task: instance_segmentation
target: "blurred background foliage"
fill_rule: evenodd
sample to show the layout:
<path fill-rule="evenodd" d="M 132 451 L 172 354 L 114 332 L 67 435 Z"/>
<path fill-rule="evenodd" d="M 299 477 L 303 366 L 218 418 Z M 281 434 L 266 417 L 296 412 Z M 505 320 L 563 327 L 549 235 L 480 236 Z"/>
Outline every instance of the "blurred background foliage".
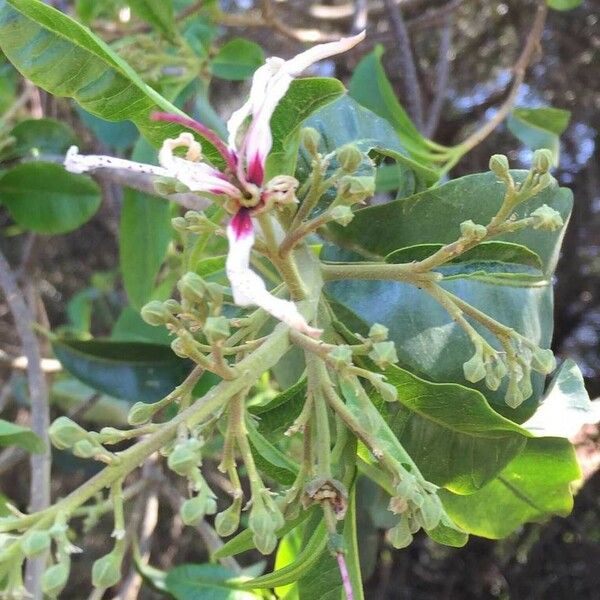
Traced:
<path fill-rule="evenodd" d="M 267 55 L 291 56 L 307 43 L 337 38 L 367 25 L 367 39 L 356 52 L 317 65 L 316 75 L 335 76 L 347 83 L 361 58 L 378 46 L 384 68 L 400 102 L 412 112 L 416 98 L 407 96 L 407 76 L 389 2 L 374 0 L 287 0 L 275 2 L 175 0 L 149 12 L 147 3 L 136 0 L 56 0 L 48 3 L 76 17 L 108 42 L 151 86 L 217 131 L 223 132 L 222 116 L 230 114 L 247 92 L 249 78 Z M 526 526 L 506 540 L 494 542 L 473 537 L 463 549 L 442 548 L 423 536 L 403 552 L 392 551 L 372 526 L 384 526 L 375 510 L 359 510 L 359 522 L 369 534 L 362 542 L 367 597 L 396 599 L 463 598 L 596 598 L 600 587 L 600 479 L 595 472 L 600 463 L 597 428 L 589 426 L 578 438 L 578 453 L 586 479 L 571 517 Z M 600 5 L 594 0 L 586 0 L 570 11 L 549 11 L 540 52 L 518 92 L 515 107 L 528 110 L 548 106 L 571 113 L 561 139 L 556 176 L 560 184 L 571 188 L 576 199 L 556 277 L 554 350 L 559 357 L 575 359 L 582 368 L 591 397 L 600 396 L 600 271 L 598 234 L 600 222 L 600 26 Z M 148 235 L 165 235 L 161 224 L 169 221 L 168 206 L 99 178 L 99 187 L 71 188 L 72 194 L 85 199 L 78 211 L 59 215 L 55 229 L 50 220 L 36 225 L 36 211 L 21 215 L 9 201 L 0 206 L 1 248 L 14 265 L 43 326 L 77 338 L 138 333 L 142 340 L 151 335 L 127 304 L 140 307 L 149 294 L 138 281 L 123 279 L 124 262 L 144 240 L 118 241 L 123 207 L 154 202 Z M 493 116 L 508 94 L 513 68 L 531 24 L 536 2 L 479 0 L 403 0 L 399 6 L 411 39 L 421 94 L 421 110 L 429 117 L 423 127 L 436 142 L 452 147 Z M 57 99 L 22 79 L 0 54 L 0 161 L 0 172 L 18 156 L 57 157 L 75 140 L 85 151 L 128 156 L 135 144 L 137 156 L 147 153 L 133 124 L 104 122 L 67 100 Z M 513 115 L 451 170 L 452 177 L 486 170 L 490 154 L 505 153 L 516 167 L 527 167 L 531 159 L 531 136 L 540 134 L 523 109 Z M 153 563 L 162 568 L 206 559 L 207 534 L 185 527 L 163 506 L 152 551 Z M 122 400 L 100 396 L 73 379 L 55 377 L 51 399 L 62 410 L 119 425 L 129 407 Z M 3 385 L 0 391 L 0 408 L 18 423 L 26 418 L 23 372 L 8 366 L 10 357 L 20 354 L 19 345 L 6 305 L 0 303 L 0 339 Z M 0 487 L 16 500 L 27 498 L 27 478 L 17 470 L 25 455 L 12 448 L 0 455 Z M 89 464 L 59 455 L 53 495 L 59 496 L 65 480 L 69 488 L 89 475 Z M 50 165 L 38 182 L 27 172 L 18 174 L 42 200 L 52 190 L 54 178 L 61 176 Z M 92 561 L 105 550 L 105 534 L 91 537 L 91 551 L 78 560 Z M 155 275 L 165 257 L 170 261 L 167 233 L 162 256 L 147 257 L 146 268 Z M 82 580 L 69 589 L 87 588 L 88 567 L 75 571 Z M 364 506 L 377 505 L 373 490 L 363 489 Z M 154 597 L 148 587 L 140 597 Z M 81 598 L 75 590 L 64 598 Z M 554 5 L 577 4 L 555 0 Z"/>

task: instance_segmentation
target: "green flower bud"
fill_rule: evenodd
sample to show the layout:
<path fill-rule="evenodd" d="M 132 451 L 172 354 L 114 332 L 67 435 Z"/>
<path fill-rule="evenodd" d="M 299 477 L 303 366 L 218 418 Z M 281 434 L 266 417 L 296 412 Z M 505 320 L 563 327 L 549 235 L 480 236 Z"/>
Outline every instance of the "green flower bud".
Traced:
<path fill-rule="evenodd" d="M 121 578 L 121 571 L 122 555 L 114 551 L 98 559 L 93 563 L 92 572 L 92 583 L 95 588 L 108 588 L 117 584 Z"/>
<path fill-rule="evenodd" d="M 399 523 L 388 531 L 386 536 L 390 544 L 397 549 L 402 549 L 407 547 L 412 543 L 413 537 L 409 528 L 408 519 L 405 517 L 400 519 Z"/>
<path fill-rule="evenodd" d="M 487 228 L 483 225 L 475 224 L 472 220 L 468 220 L 461 223 L 460 226 L 461 236 L 468 241 L 479 241 L 485 238 L 487 234 Z"/>
<path fill-rule="evenodd" d="M 49 431 L 49 435 L 52 443 L 56 448 L 61 450 L 69 448 L 79 441 L 88 437 L 88 432 L 70 419 L 63 416 L 55 420 L 50 427 Z"/>
<path fill-rule="evenodd" d="M 441 502 L 436 494 L 434 494 L 425 496 L 425 501 L 423 505 L 419 510 L 424 529 L 431 530 L 438 526 L 442 515 L 442 506 Z"/>
<path fill-rule="evenodd" d="M 167 299 L 163 304 L 164 308 L 169 311 L 170 315 L 175 315 L 180 313 L 184 310 L 181 304 L 174 299 Z"/>
<path fill-rule="evenodd" d="M 198 495 L 185 501 L 181 506 L 180 513 L 182 520 L 186 525 L 196 525 L 208 514 L 214 514 L 216 511 L 216 506 L 215 495 L 205 482 Z"/>
<path fill-rule="evenodd" d="M 156 408 L 151 404 L 140 402 L 136 402 L 129 411 L 127 419 L 129 424 L 132 426 L 140 426 L 150 421 L 154 414 Z"/>
<path fill-rule="evenodd" d="M 99 439 L 100 443 L 105 444 L 115 444 L 120 442 L 127 438 L 126 432 L 120 430 L 113 427 L 103 427 L 99 433 Z"/>
<path fill-rule="evenodd" d="M 415 476 L 407 472 L 402 474 L 400 482 L 396 486 L 396 493 L 401 497 L 405 498 L 409 497 L 416 485 L 417 484 Z"/>
<path fill-rule="evenodd" d="M 509 165 L 508 158 L 504 155 L 500 154 L 496 154 L 491 156 L 489 163 L 489 169 L 497 176 L 502 179 L 504 179 L 507 177 L 509 170 Z"/>
<path fill-rule="evenodd" d="M 60 593 L 66 584 L 69 576 L 70 566 L 67 562 L 62 562 L 48 567 L 43 575 L 42 582 L 43 593 L 53 598 Z"/>
<path fill-rule="evenodd" d="M 512 377 L 509 379 L 509 383 L 505 397 L 505 401 L 507 405 L 513 408 L 517 408 L 524 400 L 523 395 L 519 387 L 519 382 L 516 377 Z"/>
<path fill-rule="evenodd" d="M 185 220 L 187 224 L 187 229 L 192 232 L 198 234 L 204 234 L 213 232 L 220 227 L 213 222 L 205 215 L 196 211 L 187 211 L 185 214 Z"/>
<path fill-rule="evenodd" d="M 338 196 L 343 204 L 351 205 L 357 203 L 361 203 L 375 193 L 375 178 L 370 176 L 345 176 L 340 180 L 338 188 Z"/>
<path fill-rule="evenodd" d="M 539 173 L 547 173 L 550 169 L 553 163 L 553 156 L 552 152 L 548 149 L 539 149 L 534 152 L 533 157 L 532 164 L 532 168 Z"/>
<path fill-rule="evenodd" d="M 471 383 L 475 383 L 485 378 L 486 376 L 486 370 L 483 358 L 479 352 L 476 352 L 471 358 L 463 364 L 463 368 L 465 379 Z"/>
<path fill-rule="evenodd" d="M 171 219 L 171 224 L 174 229 L 179 232 L 182 233 L 187 231 L 187 225 L 186 221 L 183 217 L 179 216 Z M 176 191 L 174 190 L 172 184 L 168 193 L 173 193 Z"/>
<path fill-rule="evenodd" d="M 524 375 L 519 382 L 519 389 L 521 393 L 524 400 L 528 399 L 533 394 L 533 390 L 531 380 L 531 372 L 529 369 Z"/>
<path fill-rule="evenodd" d="M 260 552 L 264 555 L 268 555 L 272 553 L 275 549 L 277 545 L 277 536 L 273 533 L 267 533 L 265 534 L 254 534 L 252 539 L 254 544 L 258 550 Z"/>
<path fill-rule="evenodd" d="M 548 374 L 552 372 L 556 369 L 556 360 L 552 350 L 548 349 L 537 348 L 533 354 L 531 362 L 531 368 L 535 371 L 544 374 Z"/>
<path fill-rule="evenodd" d="M 141 308 L 141 316 L 144 321 L 150 325 L 155 326 L 159 326 L 164 325 L 172 321 L 173 317 L 170 311 L 166 308 L 162 302 L 154 300 L 148 303 Z"/>
<path fill-rule="evenodd" d="M 346 173 L 352 173 L 357 170 L 363 160 L 363 156 L 359 149 L 354 144 L 347 144 L 337 150 L 336 155 L 341 168 Z"/>
<path fill-rule="evenodd" d="M 368 334 L 369 339 L 374 342 L 382 342 L 388 340 L 389 330 L 386 326 L 378 323 L 374 323 L 371 327 Z"/>
<path fill-rule="evenodd" d="M 330 215 L 332 221 L 334 221 L 344 227 L 348 225 L 354 218 L 354 214 L 352 210 L 349 206 L 342 205 L 338 205 L 331 210 Z"/>
<path fill-rule="evenodd" d="M 182 443 L 177 444 L 169 456 L 168 461 L 168 467 L 179 475 L 186 476 L 201 463 L 201 443 L 197 440 L 192 438 Z"/>
<path fill-rule="evenodd" d="M 203 302 L 206 292 L 206 284 L 200 276 L 193 272 L 188 272 L 178 281 L 177 286 L 182 298 L 192 303 L 199 303 Z"/>
<path fill-rule="evenodd" d="M 226 290 L 223 286 L 215 282 L 206 282 L 206 288 L 207 292 L 212 302 L 216 304 L 217 306 L 221 306 L 223 302 L 223 298 Z"/>
<path fill-rule="evenodd" d="M 319 132 L 315 129 L 311 127 L 306 127 L 301 129 L 300 134 L 300 138 L 301 144 L 305 147 L 307 151 L 311 156 L 315 156 L 318 152 L 321 136 Z"/>
<path fill-rule="evenodd" d="M 396 402 L 398 398 L 398 392 L 397 387 L 389 383 L 381 381 L 380 383 L 374 384 L 381 396 L 384 401 L 389 402 Z"/>
<path fill-rule="evenodd" d="M 75 443 L 72 450 L 74 455 L 81 458 L 88 459 L 93 458 L 98 452 L 98 446 L 92 443 L 89 439 L 84 439 Z"/>
<path fill-rule="evenodd" d="M 409 507 L 408 502 L 405 497 L 401 496 L 394 496 L 389 500 L 388 510 L 395 514 L 402 514 L 406 512 Z"/>
<path fill-rule="evenodd" d="M 214 344 L 227 339 L 230 335 L 230 331 L 229 320 L 223 316 L 217 317 L 208 317 L 203 328 L 203 331 L 209 343 Z"/>
<path fill-rule="evenodd" d="M 336 369 L 341 369 L 352 364 L 352 352 L 349 346 L 345 345 L 339 345 L 332 349 L 328 354 Z"/>
<path fill-rule="evenodd" d="M 236 498 L 229 507 L 217 515 L 215 519 L 215 528 L 219 536 L 224 537 L 232 535 L 239 527 L 241 507 L 241 498 Z"/>
<path fill-rule="evenodd" d="M 372 350 L 370 351 L 368 355 L 375 363 L 379 368 L 384 369 L 390 365 L 399 362 L 394 343 L 390 341 L 380 342 L 374 343 Z"/>
<path fill-rule="evenodd" d="M 559 212 L 545 204 L 532 212 L 530 216 L 534 218 L 533 228 L 543 230 L 554 231 L 563 227 L 564 223 Z"/>
<path fill-rule="evenodd" d="M 51 537 L 48 531 L 33 530 L 26 534 L 22 540 L 20 545 L 24 555 L 28 558 L 43 553 L 50 547 L 51 541 Z"/>

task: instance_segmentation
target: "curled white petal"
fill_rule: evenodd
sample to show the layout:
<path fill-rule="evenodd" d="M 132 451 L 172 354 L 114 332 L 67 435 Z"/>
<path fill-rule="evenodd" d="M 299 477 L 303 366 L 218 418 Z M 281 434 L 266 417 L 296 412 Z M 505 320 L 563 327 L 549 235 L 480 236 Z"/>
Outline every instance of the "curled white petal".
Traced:
<path fill-rule="evenodd" d="M 77 146 L 71 146 L 67 152 L 63 163 L 66 170 L 70 172 L 79 174 L 93 171 L 104 168 L 117 169 L 160 176 L 169 177 L 168 171 L 161 167 L 103 155 L 81 155 Z"/>
<path fill-rule="evenodd" d="M 241 307 L 258 306 L 279 320 L 287 324 L 292 328 L 312 337 L 319 337 L 322 331 L 310 326 L 298 310 L 297 306 L 293 302 L 275 297 L 266 288 L 264 281 L 254 272 L 249 268 L 250 255 L 254 240 L 254 232 L 250 230 L 240 234 L 230 223 L 227 228 L 227 235 L 229 242 L 229 250 L 226 262 L 226 272 L 231 286 L 234 302 Z"/>

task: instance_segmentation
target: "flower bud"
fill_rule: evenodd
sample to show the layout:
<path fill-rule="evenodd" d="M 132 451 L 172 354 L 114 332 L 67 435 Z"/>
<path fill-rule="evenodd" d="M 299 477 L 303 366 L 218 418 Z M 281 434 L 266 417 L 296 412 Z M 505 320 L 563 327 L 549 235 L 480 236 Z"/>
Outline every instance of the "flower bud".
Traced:
<path fill-rule="evenodd" d="M 311 127 L 305 127 L 300 130 L 300 138 L 301 144 L 305 147 L 307 151 L 311 156 L 315 156 L 318 152 L 321 136 L 319 132 L 315 129 Z"/>
<path fill-rule="evenodd" d="M 468 241 L 479 241 L 485 238 L 487 234 L 487 229 L 484 225 L 476 224 L 471 220 L 468 220 L 461 223 L 460 226 L 461 236 Z"/>
<path fill-rule="evenodd" d="M 219 226 L 211 221 L 206 215 L 197 211 L 190 210 L 185 213 L 185 220 L 187 225 L 187 229 L 192 232 L 198 234 L 213 233 Z"/>
<path fill-rule="evenodd" d="M 192 303 L 201 303 L 204 299 L 206 291 L 206 285 L 204 281 L 200 276 L 193 272 L 188 272 L 178 281 L 177 286 L 182 298 Z"/>
<path fill-rule="evenodd" d="M 174 449 L 170 454 L 168 458 L 168 467 L 177 474 L 182 476 L 186 476 L 190 474 L 192 470 L 196 468 L 201 461 L 201 445 L 198 440 L 191 438 L 182 443 L 177 444 Z"/>
<path fill-rule="evenodd" d="M 438 526 L 442 515 L 442 505 L 436 493 L 435 494 L 425 496 L 425 500 L 420 510 L 420 514 L 424 529 L 429 531 Z"/>
<path fill-rule="evenodd" d="M 92 572 L 92 583 L 95 588 L 108 588 L 117 584 L 121 578 L 121 571 L 122 555 L 114 551 L 98 559 L 93 563 Z"/>
<path fill-rule="evenodd" d="M 524 400 L 523 395 L 519 387 L 519 380 L 515 377 L 510 377 L 507 391 L 505 397 L 505 401 L 507 405 L 513 408 L 517 408 Z"/>
<path fill-rule="evenodd" d="M 182 312 L 183 308 L 180 303 L 173 299 L 167 299 L 163 304 L 164 308 L 169 311 L 170 315 L 176 315 Z"/>
<path fill-rule="evenodd" d="M 374 323 L 371 327 L 368 334 L 369 339 L 374 342 L 382 342 L 388 340 L 389 330 L 386 326 L 378 323 Z"/>
<path fill-rule="evenodd" d="M 486 368 L 482 357 L 480 353 L 476 352 L 471 358 L 463 364 L 463 368 L 465 379 L 471 383 L 475 383 L 485 378 L 486 376 Z"/>
<path fill-rule="evenodd" d="M 394 496 L 389 500 L 388 510 L 395 514 L 402 514 L 407 511 L 409 507 L 408 502 L 405 497 L 401 496 Z"/>
<path fill-rule="evenodd" d="M 94 444 L 88 439 L 84 439 L 75 443 L 72 449 L 74 455 L 81 458 L 88 459 L 92 458 L 98 454 L 98 446 Z"/>
<path fill-rule="evenodd" d="M 117 429 L 113 427 L 103 427 L 99 433 L 99 439 L 100 443 L 105 444 L 116 444 L 125 439 L 127 439 L 127 432 Z"/>
<path fill-rule="evenodd" d="M 270 180 L 264 187 L 262 198 L 265 205 L 265 210 L 269 210 L 274 205 L 280 206 L 288 204 L 294 204 L 298 202 L 295 194 L 299 184 L 297 179 L 288 175 L 279 175 Z"/>
<path fill-rule="evenodd" d="M 331 220 L 336 222 L 344 227 L 348 225 L 354 218 L 354 214 L 352 210 L 349 206 L 339 205 L 331 210 L 330 214 Z"/>
<path fill-rule="evenodd" d="M 42 553 L 50 547 L 51 541 L 51 537 L 48 531 L 33 530 L 25 535 L 20 544 L 24 555 L 28 558 Z"/>
<path fill-rule="evenodd" d="M 556 210 L 544 204 L 532 212 L 530 216 L 534 218 L 533 229 L 539 229 L 553 231 L 560 229 L 564 224 L 562 217 Z"/>
<path fill-rule="evenodd" d="M 361 203 L 375 193 L 375 178 L 370 176 L 345 176 L 340 180 L 338 190 L 338 196 L 343 204 L 351 205 L 357 203 Z"/>
<path fill-rule="evenodd" d="M 552 152 L 548 149 L 537 149 L 533 155 L 532 168 L 539 173 L 547 173 L 550 169 L 553 163 L 553 156 Z"/>
<path fill-rule="evenodd" d="M 489 169 L 497 176 L 502 179 L 506 178 L 510 167 L 509 166 L 508 158 L 504 155 L 500 154 L 496 154 L 491 156 L 489 163 Z"/>
<path fill-rule="evenodd" d="M 217 317 L 208 317 L 203 328 L 203 331 L 209 343 L 214 344 L 227 339 L 230 335 L 229 319 L 223 316 Z"/>
<path fill-rule="evenodd" d="M 171 224 L 174 229 L 179 232 L 182 233 L 187 231 L 187 222 L 183 217 L 179 216 L 171 219 Z M 172 185 L 171 185 L 168 192 L 168 194 L 176 192 Z"/>
<path fill-rule="evenodd" d="M 67 562 L 62 562 L 48 567 L 43 575 L 42 582 L 43 593 L 53 598 L 55 598 L 60 593 L 66 584 L 69 576 L 70 566 Z"/>
<path fill-rule="evenodd" d="M 397 549 L 402 549 L 408 546 L 412 543 L 413 537 L 410 531 L 407 518 L 403 517 L 392 529 L 388 530 L 386 537 L 392 546 Z"/>
<path fill-rule="evenodd" d="M 208 294 L 212 302 L 219 306 L 221 306 L 223 302 L 223 297 L 226 290 L 223 286 L 215 282 L 206 282 L 205 286 Z"/>
<path fill-rule="evenodd" d="M 385 382 L 381 381 L 374 385 L 380 394 L 383 400 L 387 402 L 393 402 L 397 401 L 398 397 L 398 391 L 395 385 Z"/>
<path fill-rule="evenodd" d="M 264 534 L 254 534 L 252 539 L 254 544 L 259 552 L 260 552 L 264 555 L 268 555 L 272 553 L 275 549 L 277 545 L 277 536 L 273 533 L 266 533 Z"/>
<path fill-rule="evenodd" d="M 341 369 L 352 364 L 352 352 L 349 346 L 345 345 L 338 345 L 328 353 L 328 357 L 332 360 L 333 364 L 336 369 Z"/>
<path fill-rule="evenodd" d="M 215 517 L 215 528 L 219 536 L 226 537 L 233 534 L 239 528 L 241 505 L 241 498 L 235 498 L 230 506 Z"/>
<path fill-rule="evenodd" d="M 353 144 L 347 144 L 338 149 L 336 153 L 337 159 L 342 170 L 346 173 L 352 173 L 356 171 L 360 165 L 363 159 L 363 156 L 359 149 Z"/>
<path fill-rule="evenodd" d="M 169 322 L 172 321 L 173 317 L 170 311 L 166 308 L 162 302 L 154 300 L 143 306 L 141 310 L 141 316 L 144 321 L 150 325 L 155 326 L 164 325 Z"/>
<path fill-rule="evenodd" d="M 531 381 L 531 372 L 529 369 L 524 375 L 519 382 L 519 389 L 524 400 L 525 400 L 532 396 L 533 392 L 533 389 Z"/>
<path fill-rule="evenodd" d="M 533 354 L 531 362 L 531 368 L 535 371 L 544 374 L 548 374 L 555 370 L 556 366 L 556 360 L 552 350 L 548 349 L 537 348 Z"/>
<path fill-rule="evenodd" d="M 52 444 L 58 449 L 63 450 L 71 447 L 80 440 L 87 438 L 88 432 L 73 421 L 67 417 L 62 416 L 55 420 L 49 428 L 49 434 Z"/>
<path fill-rule="evenodd" d="M 201 488 L 198 495 L 183 502 L 180 510 L 180 514 L 183 522 L 187 525 L 196 525 L 208 514 L 214 514 L 217 510 L 215 496 L 206 483 L 204 483 Z"/>
<path fill-rule="evenodd" d="M 384 342 L 376 342 L 368 355 L 375 363 L 379 368 L 384 369 L 388 367 L 391 364 L 398 362 L 398 357 L 396 351 L 394 342 L 388 341 Z"/>
<path fill-rule="evenodd" d="M 148 422 L 154 416 L 155 408 L 153 405 L 142 402 L 137 402 L 130 408 L 127 419 L 130 426 L 139 426 Z"/>

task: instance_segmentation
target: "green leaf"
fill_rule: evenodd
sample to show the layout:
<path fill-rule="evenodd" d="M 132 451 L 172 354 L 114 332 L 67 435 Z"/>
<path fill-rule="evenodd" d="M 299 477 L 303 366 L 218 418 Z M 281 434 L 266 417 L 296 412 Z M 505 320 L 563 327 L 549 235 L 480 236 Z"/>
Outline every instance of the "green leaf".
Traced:
<path fill-rule="evenodd" d="M 98 117 L 90 113 L 76 105 L 76 111 L 80 119 L 83 123 L 93 134 L 97 139 L 111 149 L 117 150 L 121 152 L 131 148 L 139 138 L 139 132 L 135 124 L 127 120 L 116 122 L 111 122 Z"/>
<path fill-rule="evenodd" d="M 525 108 L 513 110 L 507 121 L 508 129 L 522 142 L 528 147 L 533 150 L 544 148 L 551 150 L 553 154 L 555 167 L 559 162 L 559 137 L 564 131 L 568 125 L 571 115 L 570 111 L 548 107 L 542 108 Z"/>
<path fill-rule="evenodd" d="M 555 514 L 565 516 L 572 510 L 573 501 L 570 484 L 581 476 L 572 447 L 567 440 L 555 438 L 539 438 L 528 440 L 525 449 L 501 472 L 499 476 L 475 494 L 464 496 L 459 496 L 444 490 L 440 491 L 440 495 L 447 512 L 458 525 L 466 531 L 484 537 L 496 539 L 505 537 L 526 522 L 541 520 Z"/>
<path fill-rule="evenodd" d="M 345 92 L 343 84 L 336 79 L 328 78 L 304 78 L 293 81 L 284 97 L 277 106 L 270 121 L 273 144 L 266 165 L 266 179 L 281 174 L 293 174 L 295 169 L 299 141 L 297 135 L 301 126 L 307 118 L 320 108 L 332 102 Z"/>
<path fill-rule="evenodd" d="M 178 600 L 254 600 L 259 597 L 250 592 L 236 589 L 235 583 L 230 582 L 237 577 L 235 573 L 219 565 L 207 564 L 188 564 L 173 568 L 167 574 L 165 582 L 166 590 Z"/>
<path fill-rule="evenodd" d="M 252 76 L 255 70 L 265 62 L 264 52 L 258 44 L 242 38 L 234 38 L 222 46 L 217 53 L 210 64 L 210 69 L 213 75 L 222 79 L 237 81 L 238 80 L 244 80 Z"/>
<path fill-rule="evenodd" d="M 154 344 L 100 340 L 83 341 L 54 339 L 52 345 L 55 355 L 68 372 L 94 389 L 114 397 L 134 401 L 154 402 L 171 392 L 184 378 L 190 370 L 190 363 L 172 353 L 171 349 L 163 345 Z"/>
<path fill-rule="evenodd" d="M 44 441 L 39 437 L 29 428 L 20 426 L 6 420 L 0 419 L 0 446 L 17 446 L 31 453 L 37 454 L 44 452 Z"/>
<path fill-rule="evenodd" d="M 532 417 L 521 425 L 535 436 L 552 436 L 569 438 L 575 435 L 584 424 L 594 424 L 600 421 L 600 401 L 590 401 L 581 371 L 575 362 L 569 359 L 563 363 L 554 377 L 540 405 Z"/>
<path fill-rule="evenodd" d="M 145 83 L 109 46 L 89 30 L 59 11 L 38 0 L 0 0 L 0 48 L 18 70 L 35 84 L 56 96 L 73 98 L 87 111 L 108 121 L 132 120 L 145 137 L 156 147 L 166 138 L 175 136 L 184 128 L 174 124 L 150 121 L 149 115 L 157 110 L 175 113 L 181 113 L 178 109 Z M 218 155 L 210 143 L 204 139 L 203 146 L 207 158 L 219 161 Z"/>
<path fill-rule="evenodd" d="M 157 274 L 164 260 L 171 237 L 170 212 L 169 202 L 131 189 L 125 189 L 120 225 L 119 246 L 120 263 L 125 289 L 132 307 L 139 309 L 150 300 Z M 156 153 L 144 140 L 140 140 L 133 151 L 132 160 L 149 164 L 155 162 Z"/>
<path fill-rule="evenodd" d="M 469 262 L 484 262 L 489 261 L 527 265 L 537 268 L 542 268 L 541 258 L 528 248 L 522 245 L 508 242 L 490 241 L 479 244 L 474 248 L 456 257 L 447 264 L 453 264 Z M 422 260 L 428 257 L 441 248 L 443 244 L 420 244 L 393 251 L 385 257 L 385 262 L 395 264 Z"/>
<path fill-rule="evenodd" d="M 100 191 L 95 182 L 85 176 L 68 173 L 61 165 L 50 163 L 36 162 L 18 165 L 3 174 L 0 178 L 0 201 L 5 204 L 14 220 L 24 228 L 43 234 L 59 234 L 74 230 L 89 220 L 97 211 L 101 203 Z"/>
<path fill-rule="evenodd" d="M 565 11 L 573 9 L 581 5 L 584 0 L 545 0 L 550 8 L 561 11 Z"/>
<path fill-rule="evenodd" d="M 168 346 L 172 340 L 165 327 L 157 327 L 147 324 L 141 317 L 139 311 L 127 305 L 120 314 L 112 329 L 110 338 L 114 341 L 129 342 L 144 342 Z"/>
<path fill-rule="evenodd" d="M 409 152 L 413 151 L 417 155 L 429 152 L 425 140 L 399 102 L 382 66 L 381 59 L 384 52 L 383 46 L 377 45 L 372 52 L 363 58 L 354 70 L 349 87 L 349 95 L 361 105 L 388 121 L 394 128 L 403 145 Z"/>
<path fill-rule="evenodd" d="M 131 8 L 133 12 L 153 26 L 157 30 L 168 38 L 172 38 L 176 31 L 176 27 L 174 17 L 173 0 L 128 0 L 128 4 Z"/>
<path fill-rule="evenodd" d="M 69 126 L 54 119 L 46 118 L 42 119 L 27 119 L 20 122 L 8 134 L 16 140 L 6 151 L 0 153 L 0 161 L 29 156 L 37 157 L 41 154 L 52 154 L 63 155 L 71 145 L 76 143 L 75 134 Z"/>
<path fill-rule="evenodd" d="M 470 494 L 478 490 L 497 475 L 523 448 L 529 435 L 527 431 L 492 410 L 481 393 L 466 387 L 451 383 L 433 383 L 420 378 L 399 367 L 391 366 L 384 372 L 387 381 L 398 388 L 398 403 L 386 403 L 381 406 L 388 424 L 404 448 L 416 463 L 425 479 L 459 494 Z"/>

